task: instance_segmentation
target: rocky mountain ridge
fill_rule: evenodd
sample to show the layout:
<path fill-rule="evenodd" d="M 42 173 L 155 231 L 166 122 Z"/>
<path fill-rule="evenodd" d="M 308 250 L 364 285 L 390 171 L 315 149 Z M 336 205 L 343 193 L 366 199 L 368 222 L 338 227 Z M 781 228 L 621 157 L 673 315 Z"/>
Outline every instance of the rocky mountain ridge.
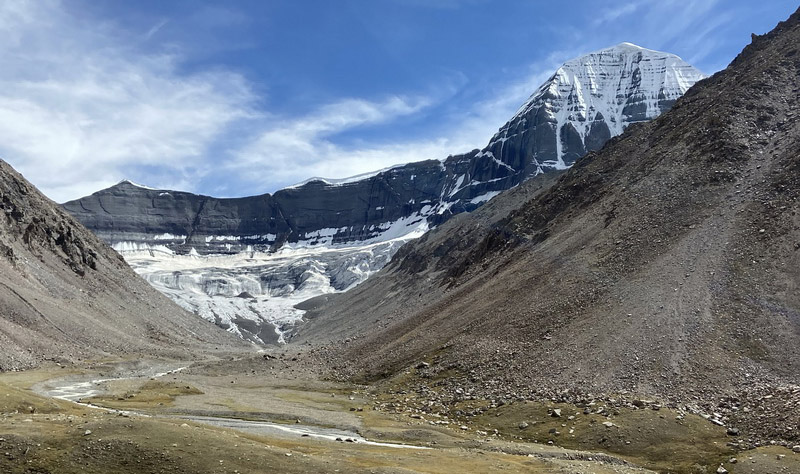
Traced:
<path fill-rule="evenodd" d="M 183 358 L 216 347 L 221 350 L 243 351 L 251 350 L 248 345 L 194 315 L 185 312 L 138 277 L 119 255 L 56 204 L 49 200 L 6 163 L 0 159 L 0 322 L 0 370 L 14 370 L 36 366 L 47 360 L 68 363 L 83 359 L 131 356 Z"/>

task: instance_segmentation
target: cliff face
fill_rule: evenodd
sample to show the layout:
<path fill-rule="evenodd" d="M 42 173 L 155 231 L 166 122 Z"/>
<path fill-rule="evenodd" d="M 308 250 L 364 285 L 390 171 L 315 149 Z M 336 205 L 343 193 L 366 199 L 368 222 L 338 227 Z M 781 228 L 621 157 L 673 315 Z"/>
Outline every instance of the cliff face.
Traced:
<path fill-rule="evenodd" d="M 446 173 L 439 161 L 428 161 L 395 168 L 359 181 L 337 184 L 314 180 L 297 187 L 284 189 L 274 194 L 232 199 L 222 199 L 182 192 L 152 189 L 126 181 L 87 197 L 64 204 L 65 208 L 101 237 L 120 251 L 154 249 L 188 253 L 193 249 L 201 254 L 235 253 L 249 248 L 263 251 L 274 250 L 286 243 L 304 242 L 310 245 L 333 244 L 369 240 L 395 233 L 405 234 L 412 228 L 435 218 Z"/>
<path fill-rule="evenodd" d="M 81 222 L 119 250 L 167 249 L 181 254 L 192 252 L 203 254 L 234 253 L 245 250 L 275 250 L 286 243 L 332 244 L 388 240 L 424 227 L 438 225 L 452 215 L 472 210 L 499 193 L 541 173 L 567 168 L 588 151 L 600 149 L 608 139 L 621 133 L 629 124 L 652 119 L 667 110 L 702 74 L 674 55 L 649 50 L 625 43 L 568 61 L 530 97 L 515 116 L 499 130 L 485 149 L 449 157 L 445 161 L 429 160 L 392 168 L 358 180 L 327 180 L 320 178 L 272 194 L 233 199 L 221 199 L 175 191 L 150 189 L 126 181 L 63 206 Z"/>

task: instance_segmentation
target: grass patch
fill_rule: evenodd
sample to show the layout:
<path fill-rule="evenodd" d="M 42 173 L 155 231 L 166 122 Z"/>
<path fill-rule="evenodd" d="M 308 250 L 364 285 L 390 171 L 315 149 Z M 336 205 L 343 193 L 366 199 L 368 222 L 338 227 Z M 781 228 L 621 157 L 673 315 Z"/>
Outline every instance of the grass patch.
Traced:
<path fill-rule="evenodd" d="M 725 462 L 735 454 L 734 450 L 726 445 L 729 439 L 724 428 L 712 424 L 697 415 L 681 415 L 677 412 L 663 408 L 659 410 L 623 408 L 613 410 L 613 415 L 584 414 L 583 410 L 573 405 L 525 402 L 497 407 L 471 419 L 473 426 L 480 426 L 487 431 L 497 430 L 503 436 L 520 440 L 542 443 L 550 442 L 561 447 L 585 451 L 601 451 L 621 457 L 637 465 L 660 472 L 701 474 L 715 472 L 720 463 Z M 561 409 L 561 417 L 551 417 L 552 409 Z"/>
<path fill-rule="evenodd" d="M 181 382 L 155 380 L 149 380 L 137 388 L 118 394 L 100 395 L 83 400 L 97 405 L 128 410 L 150 408 L 161 406 L 171 406 L 178 396 L 203 394 L 203 392 L 195 387 Z"/>

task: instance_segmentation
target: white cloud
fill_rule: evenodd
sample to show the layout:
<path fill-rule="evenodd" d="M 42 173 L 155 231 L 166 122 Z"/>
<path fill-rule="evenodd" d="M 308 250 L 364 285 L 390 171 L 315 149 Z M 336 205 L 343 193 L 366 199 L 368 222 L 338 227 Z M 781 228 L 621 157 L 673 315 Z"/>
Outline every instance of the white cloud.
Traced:
<path fill-rule="evenodd" d="M 239 174 L 246 180 L 253 182 L 268 181 L 287 184 L 314 176 L 338 177 L 354 175 L 380 168 L 390 164 L 416 160 L 425 155 L 426 151 L 416 147 L 427 148 L 429 153 L 432 144 L 410 143 L 406 146 L 395 144 L 368 145 L 362 142 L 356 149 L 335 144 L 333 140 L 338 134 L 362 127 L 383 124 L 416 113 L 429 105 L 428 99 L 410 99 L 398 97 L 392 97 L 380 102 L 374 102 L 352 98 L 324 105 L 302 117 L 280 123 L 265 124 L 265 130 L 237 150 L 233 151 L 231 160 L 225 164 L 226 172 Z"/>
<path fill-rule="evenodd" d="M 150 167 L 171 170 L 175 178 L 161 184 L 179 183 L 185 175 L 195 173 L 193 161 L 202 159 L 218 137 L 236 122 L 256 115 L 248 106 L 254 100 L 246 81 L 235 73 L 220 71 L 183 75 L 178 73 L 178 58 L 167 55 L 148 55 L 137 52 L 109 25 L 93 25 L 89 29 L 56 2 L 7 1 L 0 3 L 0 33 L 9 40 L 0 44 L 4 73 L 0 77 L 0 154 L 52 198 L 59 201 L 91 193 L 118 180 L 134 167 Z"/>

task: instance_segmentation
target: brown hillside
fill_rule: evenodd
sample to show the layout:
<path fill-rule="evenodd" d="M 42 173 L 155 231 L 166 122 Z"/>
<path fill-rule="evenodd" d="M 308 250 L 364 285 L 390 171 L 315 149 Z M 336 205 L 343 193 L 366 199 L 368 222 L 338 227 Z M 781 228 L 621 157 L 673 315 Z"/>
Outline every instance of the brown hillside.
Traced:
<path fill-rule="evenodd" d="M 117 356 L 186 357 L 203 351 L 248 350 L 247 345 L 197 316 L 187 313 L 151 287 L 128 267 L 119 255 L 82 226 L 57 205 L 45 197 L 6 163 L 0 159 L 0 321 L 0 371 L 36 366 L 45 360 L 72 362 L 80 359 Z"/>

